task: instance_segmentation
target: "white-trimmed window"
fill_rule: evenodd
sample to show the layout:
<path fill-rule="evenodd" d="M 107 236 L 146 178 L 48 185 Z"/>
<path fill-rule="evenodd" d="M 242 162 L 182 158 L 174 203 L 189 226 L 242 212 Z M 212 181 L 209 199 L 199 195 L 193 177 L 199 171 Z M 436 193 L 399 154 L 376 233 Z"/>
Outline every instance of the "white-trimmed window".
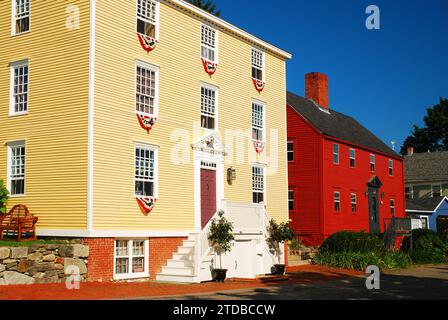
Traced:
<path fill-rule="evenodd" d="M 394 164 L 393 160 L 389 159 L 389 176 L 393 176 L 394 174 Z"/>
<path fill-rule="evenodd" d="M 144 115 L 157 116 L 158 112 L 158 83 L 159 69 L 153 66 L 138 62 L 136 69 L 136 113 Z"/>
<path fill-rule="evenodd" d="M 26 148 L 25 144 L 22 140 L 21 142 L 14 142 L 8 144 L 8 188 L 10 192 L 11 196 L 24 196 L 25 194 L 26 153 Z"/>
<path fill-rule="evenodd" d="M 374 172 L 376 167 L 376 160 L 375 155 L 371 154 L 370 155 L 370 171 Z"/>
<path fill-rule="evenodd" d="M 211 27 L 206 25 L 202 25 L 201 32 L 201 57 L 207 61 L 214 63 L 218 63 L 218 53 L 217 49 L 218 47 L 217 30 Z"/>
<path fill-rule="evenodd" d="M 395 214 L 395 201 L 392 197 L 390 200 L 390 211 L 392 216 L 396 215 Z"/>
<path fill-rule="evenodd" d="M 12 35 L 16 35 L 30 31 L 30 0 L 12 0 L 13 8 L 13 26 Z"/>
<path fill-rule="evenodd" d="M 201 127 L 206 129 L 215 130 L 217 125 L 217 100 L 218 98 L 217 89 L 210 86 L 202 85 L 201 88 Z"/>
<path fill-rule="evenodd" d="M 159 10 L 159 2 L 154 0 L 137 0 L 137 32 L 153 39 L 158 39 Z"/>
<path fill-rule="evenodd" d="M 257 203 L 256 204 L 260 203 L 265 202 L 265 183 L 264 168 L 262 167 L 258 167 L 254 166 L 252 169 L 252 175 L 253 203 Z"/>
<path fill-rule="evenodd" d="M 420 219 L 422 223 L 422 229 L 429 229 L 429 221 L 428 217 L 421 217 Z"/>
<path fill-rule="evenodd" d="M 336 212 L 340 212 L 341 210 L 341 196 L 340 192 L 334 192 L 334 211 Z"/>
<path fill-rule="evenodd" d="M 254 48 L 252 48 L 252 78 L 258 80 L 263 81 L 264 83 L 265 77 L 265 57 L 264 52 Z"/>
<path fill-rule="evenodd" d="M 431 192 L 433 198 L 436 197 L 440 197 L 442 194 L 442 185 L 438 184 L 435 184 L 431 186 L 432 191 Z"/>
<path fill-rule="evenodd" d="M 408 199 L 413 199 L 414 197 L 414 191 L 412 186 L 409 186 L 405 187 L 405 198 Z"/>
<path fill-rule="evenodd" d="M 142 197 L 157 197 L 157 149 L 151 146 L 141 145 L 137 145 L 135 148 L 135 195 Z"/>
<path fill-rule="evenodd" d="M 338 165 L 339 163 L 339 146 L 338 144 L 334 144 L 333 147 L 333 163 Z"/>
<path fill-rule="evenodd" d="M 288 195 L 288 203 L 289 211 L 293 211 L 295 208 L 295 196 L 294 198 L 295 193 L 294 190 L 289 190 Z"/>
<path fill-rule="evenodd" d="M 114 271 L 115 279 L 128 279 L 149 277 L 149 240 L 115 240 L 115 246 Z"/>
<path fill-rule="evenodd" d="M 357 211 L 357 194 L 355 193 L 351 193 L 351 207 L 352 213 L 356 213 Z"/>
<path fill-rule="evenodd" d="M 288 141 L 287 146 L 287 156 L 288 162 L 293 162 L 295 160 L 294 145 L 294 141 Z"/>
<path fill-rule="evenodd" d="M 259 141 L 264 142 L 265 140 L 265 108 L 263 104 L 258 102 L 253 102 L 252 105 L 252 137 L 254 141 Z"/>
<path fill-rule="evenodd" d="M 29 66 L 28 61 L 20 61 L 22 62 L 11 63 L 11 82 L 10 105 L 10 115 L 19 115 L 26 114 L 28 111 L 29 85 Z"/>
<path fill-rule="evenodd" d="M 356 150 L 354 149 L 350 149 L 350 166 L 351 168 L 355 168 L 356 166 Z"/>

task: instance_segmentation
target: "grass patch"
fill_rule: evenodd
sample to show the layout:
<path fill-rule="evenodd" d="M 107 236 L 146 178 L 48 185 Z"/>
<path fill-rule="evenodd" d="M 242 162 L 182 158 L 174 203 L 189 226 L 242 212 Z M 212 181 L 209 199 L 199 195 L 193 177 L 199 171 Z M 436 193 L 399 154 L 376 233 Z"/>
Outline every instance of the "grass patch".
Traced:
<path fill-rule="evenodd" d="M 57 240 L 45 240 L 27 241 L 19 242 L 12 240 L 1 240 L 0 243 L 0 247 L 27 247 L 35 245 L 39 245 L 60 244 L 65 244 L 69 243 L 67 241 Z"/>

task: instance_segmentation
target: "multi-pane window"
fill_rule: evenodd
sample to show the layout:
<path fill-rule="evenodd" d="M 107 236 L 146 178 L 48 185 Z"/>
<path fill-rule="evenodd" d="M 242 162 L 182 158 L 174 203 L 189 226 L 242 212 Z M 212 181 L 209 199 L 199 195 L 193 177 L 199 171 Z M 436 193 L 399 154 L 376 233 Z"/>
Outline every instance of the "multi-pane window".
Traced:
<path fill-rule="evenodd" d="M 295 158 L 294 157 L 294 142 L 291 141 L 287 143 L 287 154 L 288 162 L 293 162 Z"/>
<path fill-rule="evenodd" d="M 351 207 L 352 213 L 356 213 L 357 211 L 357 195 L 356 193 L 352 193 L 351 196 Z"/>
<path fill-rule="evenodd" d="M 201 89 L 201 124 L 202 128 L 214 130 L 216 126 L 216 122 L 217 100 L 217 91 L 211 88 L 202 86 Z"/>
<path fill-rule="evenodd" d="M 135 195 L 145 197 L 156 197 L 156 151 L 148 147 L 140 146 L 136 146 L 135 151 Z"/>
<path fill-rule="evenodd" d="M 19 196 L 25 194 L 25 177 L 26 155 L 26 148 L 24 144 L 10 144 L 9 147 L 9 188 L 11 196 Z"/>
<path fill-rule="evenodd" d="M 204 25 L 202 25 L 201 36 L 201 54 L 202 58 L 208 61 L 213 63 L 217 63 L 217 31 L 214 29 L 208 26 Z"/>
<path fill-rule="evenodd" d="M 435 185 L 432 185 L 432 197 L 440 197 L 442 194 L 442 186 L 439 184 Z"/>
<path fill-rule="evenodd" d="M 414 191 L 412 186 L 407 186 L 409 187 L 405 187 L 405 195 L 406 199 L 413 199 L 414 197 Z"/>
<path fill-rule="evenodd" d="M 288 203 L 289 211 L 293 211 L 294 209 L 294 192 L 293 190 L 289 190 L 288 195 Z"/>
<path fill-rule="evenodd" d="M 350 149 L 350 166 L 351 168 L 355 168 L 356 166 L 356 150 L 354 149 Z"/>
<path fill-rule="evenodd" d="M 422 229 L 429 229 L 429 227 L 428 218 L 426 217 L 421 217 L 422 227 Z"/>
<path fill-rule="evenodd" d="M 252 136 L 253 140 L 258 141 L 264 141 L 264 107 L 262 104 L 258 103 L 252 103 Z"/>
<path fill-rule="evenodd" d="M 370 171 L 374 172 L 375 170 L 376 164 L 375 166 L 376 162 L 375 159 L 375 155 L 371 154 L 370 155 Z"/>
<path fill-rule="evenodd" d="M 334 211 L 336 212 L 340 212 L 341 210 L 341 197 L 340 192 L 334 192 Z"/>
<path fill-rule="evenodd" d="M 11 102 L 11 106 L 10 115 L 17 115 L 24 114 L 28 112 L 28 103 L 29 81 L 29 67 L 27 62 L 13 65 L 11 69 L 12 75 L 11 79 L 12 83 Z"/>
<path fill-rule="evenodd" d="M 19 34 L 27 32 L 30 30 L 30 0 L 13 0 L 14 27 L 13 34 Z"/>
<path fill-rule="evenodd" d="M 158 75 L 158 71 L 154 68 L 145 67 L 138 64 L 136 71 L 136 111 L 141 114 L 148 115 L 156 115 L 157 111 L 158 99 L 158 83 L 157 79 Z"/>
<path fill-rule="evenodd" d="M 335 164 L 339 164 L 339 146 L 338 144 L 334 144 L 333 147 L 333 163 Z"/>
<path fill-rule="evenodd" d="M 264 81 L 264 53 L 261 51 L 253 48 L 252 51 L 252 78 L 260 81 Z"/>
<path fill-rule="evenodd" d="M 252 179 L 253 199 L 253 203 L 261 203 L 265 201 L 264 196 L 265 189 L 264 172 L 264 168 L 260 167 L 253 167 L 252 170 Z"/>
<path fill-rule="evenodd" d="M 153 39 L 157 39 L 158 6 L 158 2 L 153 0 L 137 0 L 137 32 L 141 34 L 149 37 Z"/>
<path fill-rule="evenodd" d="M 389 160 L 389 176 L 393 176 L 394 172 L 394 164 L 393 160 Z"/>
<path fill-rule="evenodd" d="M 394 216 L 395 214 L 395 201 L 394 199 L 390 199 L 390 207 L 391 215 Z"/>
<path fill-rule="evenodd" d="M 147 241 L 143 240 L 117 240 L 115 243 L 115 276 L 118 278 L 124 278 L 143 277 L 148 275 L 148 266 Z"/>

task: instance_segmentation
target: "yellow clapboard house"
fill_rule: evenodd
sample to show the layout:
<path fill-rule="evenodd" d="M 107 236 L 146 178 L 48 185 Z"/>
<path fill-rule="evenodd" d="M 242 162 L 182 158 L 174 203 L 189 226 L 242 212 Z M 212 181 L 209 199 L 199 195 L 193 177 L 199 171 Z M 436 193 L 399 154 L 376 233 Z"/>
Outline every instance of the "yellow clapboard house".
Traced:
<path fill-rule="evenodd" d="M 184 1 L 178 0 L 80 0 L 74 1 L 0 0 L 0 179 L 4 179 L 11 193 L 8 205 L 25 204 L 39 218 L 38 236 L 80 238 L 90 246 L 89 280 L 101 280 L 143 278 L 150 277 L 168 281 L 196 282 L 208 280 L 213 256 L 206 239 L 210 221 L 221 209 L 234 224 L 238 235 L 233 250 L 224 259 L 230 276 L 251 278 L 268 272 L 275 260 L 265 244 L 265 224 L 271 218 L 285 222 L 288 218 L 286 140 L 286 61 L 291 58 L 290 54 Z"/>

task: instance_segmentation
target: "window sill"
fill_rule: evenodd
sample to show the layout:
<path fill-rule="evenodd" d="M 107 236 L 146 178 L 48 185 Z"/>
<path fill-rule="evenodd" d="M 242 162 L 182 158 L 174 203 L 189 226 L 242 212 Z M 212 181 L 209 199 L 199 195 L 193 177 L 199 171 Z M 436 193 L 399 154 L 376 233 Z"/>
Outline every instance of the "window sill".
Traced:
<path fill-rule="evenodd" d="M 126 274 L 114 275 L 114 280 L 132 280 L 137 279 L 150 278 L 150 277 L 149 273 L 137 273 L 135 274 Z"/>
<path fill-rule="evenodd" d="M 23 35 L 29 34 L 31 31 L 32 30 L 30 30 L 20 33 L 11 33 L 11 37 L 17 37 Z"/>
<path fill-rule="evenodd" d="M 9 114 L 9 117 L 12 118 L 18 117 L 25 116 L 29 114 L 28 112 L 24 112 L 22 113 L 13 113 Z"/>
<path fill-rule="evenodd" d="M 22 194 L 24 195 L 9 195 L 9 198 L 12 199 L 25 198 L 26 196 L 26 194 Z"/>

